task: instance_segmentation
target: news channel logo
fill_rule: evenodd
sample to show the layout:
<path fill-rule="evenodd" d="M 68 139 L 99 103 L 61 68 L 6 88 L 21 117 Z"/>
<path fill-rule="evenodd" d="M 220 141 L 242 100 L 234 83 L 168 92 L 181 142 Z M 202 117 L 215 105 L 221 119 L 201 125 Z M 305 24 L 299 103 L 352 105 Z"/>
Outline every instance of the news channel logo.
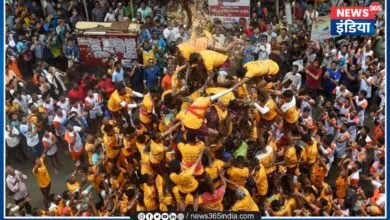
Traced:
<path fill-rule="evenodd" d="M 372 2 L 369 7 L 359 6 L 349 6 L 331 7 L 331 16 L 330 14 L 331 22 L 331 36 L 343 36 L 345 35 L 350 36 L 371 36 L 375 35 L 376 29 L 376 17 L 379 13 L 383 13 L 381 4 L 377 2 Z"/>
<path fill-rule="evenodd" d="M 153 212 L 155 213 L 150 212 L 144 213 L 145 212 L 140 212 L 137 214 L 137 218 L 134 219 L 143 220 L 184 220 L 184 214 L 182 213 L 165 213 Z"/>

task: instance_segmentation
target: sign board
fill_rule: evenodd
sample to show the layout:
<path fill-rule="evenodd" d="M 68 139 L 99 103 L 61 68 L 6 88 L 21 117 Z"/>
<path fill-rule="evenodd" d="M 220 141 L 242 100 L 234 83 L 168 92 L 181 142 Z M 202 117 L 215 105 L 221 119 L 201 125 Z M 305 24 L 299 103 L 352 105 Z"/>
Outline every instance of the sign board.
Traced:
<path fill-rule="evenodd" d="M 212 18 L 218 18 L 221 20 L 223 24 L 227 26 L 231 26 L 234 22 L 238 22 L 240 18 L 244 18 L 247 20 L 251 19 L 250 18 L 250 0 L 210 0 L 208 1 L 209 5 L 209 12 Z"/>
<path fill-rule="evenodd" d="M 118 58 L 125 66 L 130 63 L 131 59 L 137 59 L 137 51 L 136 38 L 125 34 L 110 34 L 98 35 L 85 33 L 81 35 L 77 35 L 78 44 L 80 49 L 81 56 L 83 61 L 86 65 L 96 65 L 107 66 L 109 58 Z"/>
<path fill-rule="evenodd" d="M 108 62 L 110 58 L 116 58 L 122 62 L 125 67 L 131 67 L 127 64 L 131 63 L 131 59 L 137 59 L 137 45 L 136 41 L 139 28 L 137 24 L 126 22 L 78 22 L 76 25 L 76 36 L 80 50 L 81 57 L 83 64 L 88 65 L 108 67 Z"/>
<path fill-rule="evenodd" d="M 359 6 L 351 6 L 335 7 L 331 7 L 331 11 L 330 15 L 331 19 L 331 35 L 338 36 L 344 35 L 345 36 L 374 36 L 376 32 L 376 16 L 382 9 L 381 3 L 376 2 L 372 2 L 369 7 Z"/>
<path fill-rule="evenodd" d="M 311 40 L 319 40 L 317 41 L 328 39 L 332 37 L 330 33 L 330 17 L 329 15 L 327 16 L 322 16 L 318 17 L 317 21 L 316 21 L 312 23 L 311 34 Z"/>

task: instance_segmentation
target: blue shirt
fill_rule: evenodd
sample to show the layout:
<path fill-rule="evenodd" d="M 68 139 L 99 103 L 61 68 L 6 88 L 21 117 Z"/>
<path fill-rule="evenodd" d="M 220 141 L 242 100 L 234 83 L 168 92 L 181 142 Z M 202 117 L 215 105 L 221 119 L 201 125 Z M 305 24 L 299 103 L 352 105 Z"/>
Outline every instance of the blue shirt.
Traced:
<path fill-rule="evenodd" d="M 254 33 L 250 38 L 250 39 L 253 44 L 256 44 L 260 41 L 261 35 L 260 33 L 257 37 Z"/>
<path fill-rule="evenodd" d="M 339 68 L 343 68 L 346 64 L 347 60 L 346 56 L 347 55 L 343 56 L 338 60 L 337 65 Z"/>
<path fill-rule="evenodd" d="M 231 152 L 224 150 L 221 156 L 221 160 L 225 161 L 223 162 L 228 162 L 233 156 L 233 154 Z"/>
<path fill-rule="evenodd" d="M 41 43 L 39 43 L 39 44 L 35 46 L 34 50 L 34 54 L 36 58 L 41 59 L 43 58 L 44 48 L 45 50 L 45 45 Z"/>
<path fill-rule="evenodd" d="M 254 52 L 256 52 L 256 48 L 255 46 L 251 46 L 249 47 L 245 47 L 243 50 L 243 65 L 251 61 L 254 61 L 255 60 L 254 56 Z"/>
<path fill-rule="evenodd" d="M 132 76 L 131 81 L 132 89 L 133 89 L 138 92 L 140 92 L 142 93 L 144 89 L 143 81 L 144 79 L 144 75 L 143 71 L 144 71 L 142 67 L 136 67 L 135 72 L 134 70 L 134 75 Z"/>
<path fill-rule="evenodd" d="M 345 85 L 347 89 L 353 93 L 357 93 L 359 89 L 360 85 L 358 78 L 358 74 L 357 71 L 350 71 L 350 75 L 356 79 L 353 80 L 349 79 L 347 75 L 348 74 L 342 74 L 341 81 L 341 83 Z"/>
<path fill-rule="evenodd" d="M 28 49 L 28 47 L 24 42 L 20 41 L 16 44 L 16 46 L 18 53 L 22 53 L 24 50 Z"/>
<path fill-rule="evenodd" d="M 19 130 L 20 130 L 20 122 L 17 120 L 12 120 L 11 123 L 11 127 L 15 128 Z"/>
<path fill-rule="evenodd" d="M 64 55 L 68 57 L 69 56 L 73 57 L 74 58 L 75 58 L 80 61 L 80 53 L 78 48 L 76 48 L 78 47 L 74 45 L 73 47 L 70 47 L 67 45 L 64 50 Z"/>
<path fill-rule="evenodd" d="M 62 43 L 63 41 L 64 43 L 65 38 L 65 34 L 68 32 L 70 32 L 70 29 L 68 25 L 66 24 L 65 24 L 61 26 L 58 25 L 56 28 L 56 32 Z"/>
<path fill-rule="evenodd" d="M 329 79 L 328 77 L 325 81 L 325 91 L 330 94 L 334 90 L 336 86 L 330 79 L 336 80 L 337 82 L 341 79 L 341 75 L 340 71 L 336 70 L 337 71 L 332 71 L 331 67 L 326 70 L 329 74 Z"/>
<path fill-rule="evenodd" d="M 158 81 L 158 76 L 159 78 L 161 74 L 159 68 L 156 66 L 152 67 L 148 67 L 144 69 L 144 78 L 146 81 L 146 85 L 148 90 L 152 90 L 155 87 L 159 85 L 157 85 Z"/>
<path fill-rule="evenodd" d="M 117 70 L 114 71 L 112 75 L 112 81 L 116 84 L 124 80 L 124 71 L 122 67 L 119 71 L 118 73 Z"/>
<path fill-rule="evenodd" d="M 160 50 L 164 53 L 167 51 L 167 44 L 164 38 L 159 38 L 157 42 L 157 44 Z"/>
<path fill-rule="evenodd" d="M 151 32 L 150 34 L 149 30 L 145 29 L 139 33 L 139 38 L 140 42 L 149 41 L 151 38 Z"/>

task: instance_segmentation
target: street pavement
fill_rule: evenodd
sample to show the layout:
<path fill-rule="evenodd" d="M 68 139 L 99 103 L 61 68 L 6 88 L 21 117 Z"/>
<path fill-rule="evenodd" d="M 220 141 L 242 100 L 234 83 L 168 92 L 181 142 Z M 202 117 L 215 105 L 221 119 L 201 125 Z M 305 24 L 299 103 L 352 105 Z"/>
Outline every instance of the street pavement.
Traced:
<path fill-rule="evenodd" d="M 59 148 L 58 153 L 59 159 L 63 166 L 58 169 L 59 173 L 57 174 L 54 173 L 53 165 L 51 163 L 49 158 L 46 158 L 45 163 L 47 167 L 49 174 L 51 178 L 51 193 L 54 193 L 56 195 L 60 194 L 60 196 L 65 189 L 66 191 L 66 177 L 69 175 L 75 170 L 75 166 L 69 153 L 65 153 L 63 150 Z M 34 165 L 30 154 L 26 154 L 31 158 L 26 161 L 22 163 L 19 163 L 14 160 L 8 161 L 6 165 L 10 165 L 14 168 L 22 172 L 28 176 L 26 183 L 30 196 L 32 199 L 30 203 L 33 208 L 44 208 L 43 201 L 43 197 L 41 192 L 38 186 L 36 178 L 32 171 Z M 12 197 L 6 196 L 6 203 L 14 203 Z M 27 153 L 27 147 L 23 146 L 24 149 Z"/>

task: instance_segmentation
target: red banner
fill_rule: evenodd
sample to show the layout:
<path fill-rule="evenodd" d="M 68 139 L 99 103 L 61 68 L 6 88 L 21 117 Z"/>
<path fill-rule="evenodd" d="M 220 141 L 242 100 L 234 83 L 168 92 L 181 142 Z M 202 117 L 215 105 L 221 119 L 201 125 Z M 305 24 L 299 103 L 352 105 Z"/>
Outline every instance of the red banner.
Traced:
<path fill-rule="evenodd" d="M 375 15 L 369 11 L 369 7 L 355 6 L 343 6 L 339 7 L 331 7 L 331 19 L 375 19 Z"/>
<path fill-rule="evenodd" d="M 248 6 L 238 6 L 234 7 L 230 6 L 231 7 L 217 6 L 210 6 L 209 9 L 212 16 L 234 17 L 241 17 L 246 18 L 250 17 L 250 7 Z"/>
<path fill-rule="evenodd" d="M 102 35 L 86 34 L 82 34 L 77 36 L 76 34 L 80 50 L 81 58 L 85 65 L 91 65 L 108 66 L 108 60 L 115 57 L 122 61 L 125 65 L 126 64 L 130 63 L 132 59 L 137 59 L 136 40 L 136 36 L 131 36 L 127 34 L 106 34 Z"/>
<path fill-rule="evenodd" d="M 220 19 L 225 26 L 230 26 L 234 23 L 239 21 L 240 18 L 245 18 L 243 19 L 249 20 L 250 16 L 250 0 L 210 0 L 208 1 L 209 5 L 209 10 L 210 14 L 213 18 L 217 18 Z"/>

